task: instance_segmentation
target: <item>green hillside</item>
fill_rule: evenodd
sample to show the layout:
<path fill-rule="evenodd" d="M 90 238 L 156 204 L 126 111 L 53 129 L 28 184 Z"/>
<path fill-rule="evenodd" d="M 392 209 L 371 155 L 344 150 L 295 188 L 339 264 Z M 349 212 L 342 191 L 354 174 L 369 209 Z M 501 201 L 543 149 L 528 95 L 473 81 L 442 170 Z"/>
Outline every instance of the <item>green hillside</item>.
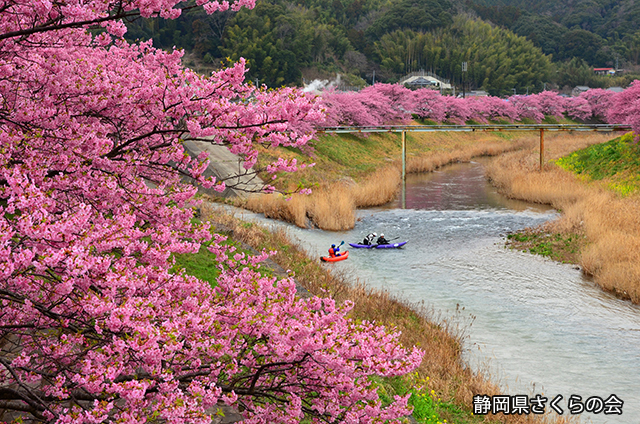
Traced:
<path fill-rule="evenodd" d="M 547 54 L 553 54 L 556 61 L 568 60 L 575 57 L 584 60 L 588 65 L 600 67 L 614 67 L 617 59 L 619 68 L 637 67 L 640 54 L 640 3 L 633 0 L 582 0 L 572 1 L 566 0 L 554 1 L 544 0 L 533 2 L 522 0 L 467 0 L 467 6 L 474 10 L 481 18 L 508 29 L 531 40 Z"/>
<path fill-rule="evenodd" d="M 270 86 L 297 85 L 316 79 L 334 80 L 339 73 L 341 85 L 359 87 L 376 82 L 396 82 L 410 72 L 423 70 L 432 72 L 460 87 L 463 77 L 461 64 L 468 61 L 469 71 L 463 75 L 470 89 L 485 89 L 494 95 L 508 95 L 515 88 L 518 93 L 542 91 L 543 87 L 561 89 L 581 85 L 593 87 L 626 86 L 639 75 L 631 71 L 640 70 L 640 30 L 634 23 L 640 21 L 640 3 L 629 0 L 615 2 L 607 0 L 540 2 L 531 5 L 521 0 L 469 0 L 457 2 L 446 0 L 297 0 L 260 0 L 253 10 L 230 11 L 209 16 L 200 8 L 187 8 L 178 20 L 138 20 L 128 24 L 130 39 L 154 39 L 155 46 L 168 49 L 174 46 L 186 49 L 189 66 L 204 71 L 210 71 L 240 57 L 247 58 L 250 68 L 247 77 L 254 82 Z M 628 70 L 622 77 L 597 76 L 592 67 L 616 67 Z"/>

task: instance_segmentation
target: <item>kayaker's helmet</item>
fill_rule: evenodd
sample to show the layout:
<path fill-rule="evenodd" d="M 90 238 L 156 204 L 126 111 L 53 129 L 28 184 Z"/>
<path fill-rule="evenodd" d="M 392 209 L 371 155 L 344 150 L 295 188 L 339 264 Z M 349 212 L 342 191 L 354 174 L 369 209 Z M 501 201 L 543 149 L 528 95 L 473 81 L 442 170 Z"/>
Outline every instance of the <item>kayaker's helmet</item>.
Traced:
<path fill-rule="evenodd" d="M 373 236 L 377 236 L 377 235 L 374 231 Z"/>
<path fill-rule="evenodd" d="M 334 248 L 335 248 L 335 244 L 332 244 L 331 247 Z"/>
<path fill-rule="evenodd" d="M 384 235 L 385 234 L 381 233 L 380 237 L 384 237 Z"/>

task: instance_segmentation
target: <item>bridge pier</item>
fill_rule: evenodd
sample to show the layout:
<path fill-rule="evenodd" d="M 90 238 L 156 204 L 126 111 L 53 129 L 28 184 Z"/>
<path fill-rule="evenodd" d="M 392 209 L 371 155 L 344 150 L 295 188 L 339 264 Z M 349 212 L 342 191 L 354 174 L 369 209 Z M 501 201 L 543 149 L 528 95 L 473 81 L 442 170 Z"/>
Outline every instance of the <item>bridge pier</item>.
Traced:
<path fill-rule="evenodd" d="M 406 209 L 406 131 L 402 131 L 401 135 L 402 145 L 402 209 Z"/>
<path fill-rule="evenodd" d="M 544 130 L 542 127 L 540 130 L 540 171 L 544 170 L 543 169 L 544 161 Z"/>

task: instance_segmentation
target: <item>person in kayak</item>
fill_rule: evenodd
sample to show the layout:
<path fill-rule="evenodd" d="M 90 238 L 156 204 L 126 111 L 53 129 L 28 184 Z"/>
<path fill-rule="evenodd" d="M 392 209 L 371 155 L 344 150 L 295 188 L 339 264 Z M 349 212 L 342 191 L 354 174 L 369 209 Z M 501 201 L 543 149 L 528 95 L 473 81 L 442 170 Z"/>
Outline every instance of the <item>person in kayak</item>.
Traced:
<path fill-rule="evenodd" d="M 341 256 L 340 252 L 339 254 L 340 247 L 335 245 L 336 244 L 332 244 L 328 251 L 330 257 L 334 257 Z"/>
<path fill-rule="evenodd" d="M 368 234 L 364 239 L 363 242 L 364 245 L 371 245 L 377 236 L 376 232 Z"/>
<path fill-rule="evenodd" d="M 379 245 L 389 244 L 389 241 L 385 238 L 383 233 L 382 232 L 379 238 L 378 236 L 377 243 Z"/>

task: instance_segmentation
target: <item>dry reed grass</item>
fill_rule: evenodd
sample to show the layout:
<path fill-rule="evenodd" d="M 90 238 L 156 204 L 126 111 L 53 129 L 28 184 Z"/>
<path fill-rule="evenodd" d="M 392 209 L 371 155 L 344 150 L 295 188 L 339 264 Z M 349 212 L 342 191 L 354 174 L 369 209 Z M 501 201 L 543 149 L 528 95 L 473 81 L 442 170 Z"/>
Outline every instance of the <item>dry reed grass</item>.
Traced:
<path fill-rule="evenodd" d="M 250 196 L 246 203 L 245 207 L 255 212 L 262 213 L 267 217 L 292 223 L 300 227 L 306 227 L 307 223 L 307 211 L 305 199 L 298 196 L 294 196 L 290 198 L 286 198 L 279 194 L 262 194 Z"/>
<path fill-rule="evenodd" d="M 587 236 L 587 244 L 580 256 L 579 262 L 585 272 L 593 276 L 595 282 L 605 289 L 636 303 L 640 303 L 640 200 L 639 196 L 623 198 L 595 183 L 586 183 L 571 173 L 549 163 L 540 172 L 538 152 L 532 149 L 506 154 L 493 160 L 487 168 L 487 174 L 494 184 L 505 194 L 511 197 L 534 202 L 550 204 L 563 212 L 561 219 L 548 226 L 547 230 L 564 234 L 575 233 Z M 592 144 L 608 141 L 611 135 L 595 135 L 588 136 L 556 136 L 549 145 L 546 157 L 555 159 Z"/>
<path fill-rule="evenodd" d="M 363 181 L 351 187 L 349 194 L 353 199 L 356 207 L 361 208 L 376 206 L 387 203 L 393 199 L 401 182 L 401 173 L 399 167 L 395 166 L 390 166 L 378 170 L 369 176 Z"/>
<path fill-rule="evenodd" d="M 310 196 L 295 195 L 291 196 L 285 196 L 281 194 L 255 195 L 249 198 L 244 206 L 248 209 L 263 214 L 269 218 L 281 220 L 292 223 L 302 228 L 314 225 L 322 229 L 336 231 L 352 228 L 355 224 L 355 206 L 353 196 L 349 195 L 351 189 L 343 184 L 337 184 L 328 189 L 320 189 Z"/>
<path fill-rule="evenodd" d="M 464 330 L 451 323 L 460 319 L 447 321 L 440 319 L 422 305 L 413 305 L 393 297 L 388 292 L 365 287 L 363 283 L 343 275 L 335 275 L 307 256 L 301 247 L 292 243 L 282 231 L 271 233 L 255 225 L 247 226 L 233 216 L 223 211 L 204 206 L 202 213 L 203 219 L 210 221 L 214 227 L 221 226 L 230 231 L 234 239 L 247 244 L 258 250 L 265 248 L 272 250 L 279 245 L 278 252 L 273 259 L 279 266 L 295 271 L 296 281 L 314 295 L 334 298 L 339 304 L 349 299 L 355 304 L 350 315 L 355 319 L 368 320 L 401 331 L 401 342 L 407 347 L 418 346 L 426 352 L 424 359 L 417 372 L 422 379 L 429 377 L 429 385 L 444 401 L 470 408 L 474 394 L 500 395 L 500 389 L 481 373 L 471 371 L 463 362 L 461 356 L 462 351 L 461 344 Z M 483 422 L 492 423 L 498 422 L 510 424 L 565 424 L 574 421 L 560 416 L 515 415 L 486 416 Z"/>
<path fill-rule="evenodd" d="M 332 190 L 320 190 L 315 196 L 306 198 L 307 210 L 307 214 L 312 222 L 320 228 L 328 230 L 341 230 L 354 227 L 355 223 L 355 206 L 353 197 L 350 194 L 350 188 L 344 186 L 344 184 L 333 185 Z"/>

